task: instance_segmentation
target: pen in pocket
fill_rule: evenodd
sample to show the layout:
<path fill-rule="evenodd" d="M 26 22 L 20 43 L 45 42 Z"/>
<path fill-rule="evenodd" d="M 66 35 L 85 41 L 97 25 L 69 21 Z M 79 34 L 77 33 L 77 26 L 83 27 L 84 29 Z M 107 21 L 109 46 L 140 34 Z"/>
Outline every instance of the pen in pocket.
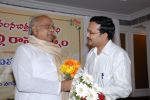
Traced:
<path fill-rule="evenodd" d="M 103 81 L 104 77 L 104 73 L 101 73 L 101 77 L 102 87 L 104 87 L 104 82 Z"/>

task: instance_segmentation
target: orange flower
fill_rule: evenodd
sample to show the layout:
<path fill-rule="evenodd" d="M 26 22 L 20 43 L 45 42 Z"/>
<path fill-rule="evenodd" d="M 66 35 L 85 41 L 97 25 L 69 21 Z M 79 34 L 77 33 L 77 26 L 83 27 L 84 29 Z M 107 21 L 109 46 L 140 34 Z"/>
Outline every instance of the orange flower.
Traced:
<path fill-rule="evenodd" d="M 60 72 L 62 72 L 65 76 L 66 77 L 72 79 L 74 77 L 80 66 L 80 62 L 76 60 L 72 59 L 68 59 L 66 60 L 65 60 L 63 64 L 62 64 L 60 68 Z"/>

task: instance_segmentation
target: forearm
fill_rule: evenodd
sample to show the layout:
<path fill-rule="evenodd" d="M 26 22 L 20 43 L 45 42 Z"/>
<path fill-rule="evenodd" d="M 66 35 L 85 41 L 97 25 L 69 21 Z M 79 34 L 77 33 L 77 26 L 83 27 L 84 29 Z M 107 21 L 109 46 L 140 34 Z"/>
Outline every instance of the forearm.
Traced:
<path fill-rule="evenodd" d="M 17 89 L 22 92 L 37 93 L 48 94 L 52 94 L 59 95 L 60 93 L 60 91 L 61 85 L 59 81 L 51 81 L 43 79 L 35 78 L 30 78 L 23 80 L 24 79 L 20 79 L 18 82 L 17 80 Z"/>

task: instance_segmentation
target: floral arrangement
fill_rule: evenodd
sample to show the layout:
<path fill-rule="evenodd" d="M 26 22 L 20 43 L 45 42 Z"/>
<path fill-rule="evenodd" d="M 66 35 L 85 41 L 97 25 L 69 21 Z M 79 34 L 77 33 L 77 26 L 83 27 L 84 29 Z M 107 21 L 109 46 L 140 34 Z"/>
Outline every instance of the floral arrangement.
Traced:
<path fill-rule="evenodd" d="M 71 92 L 70 90 L 70 99 L 68 100 L 104 100 L 105 98 L 105 97 L 102 93 L 100 89 L 97 84 L 95 84 L 94 85 L 92 76 L 82 71 L 78 72 L 75 76 L 73 80 Z"/>
<path fill-rule="evenodd" d="M 71 19 L 71 23 L 70 24 L 71 26 L 75 26 L 76 29 L 80 30 L 81 28 L 81 21 L 77 19 Z"/>
<path fill-rule="evenodd" d="M 74 59 L 68 59 L 64 61 L 64 62 L 60 67 L 60 72 L 64 74 L 65 79 L 73 79 L 80 66 L 80 62 Z"/>

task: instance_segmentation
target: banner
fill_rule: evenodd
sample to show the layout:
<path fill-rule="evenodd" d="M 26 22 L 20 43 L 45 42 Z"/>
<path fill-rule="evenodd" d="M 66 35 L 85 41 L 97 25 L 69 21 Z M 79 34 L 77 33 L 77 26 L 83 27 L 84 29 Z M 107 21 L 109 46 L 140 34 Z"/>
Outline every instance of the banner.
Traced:
<path fill-rule="evenodd" d="M 48 11 L 36 10 L 24 8 L 8 6 L 4 7 L 0 7 L 0 100 L 13 100 L 14 96 L 14 90 L 15 82 L 12 71 L 11 65 L 13 57 L 15 53 L 16 49 L 19 45 L 29 43 L 28 38 L 29 22 L 33 16 L 42 15 L 47 15 L 51 17 L 53 19 L 55 27 L 55 34 L 56 34 L 58 38 L 53 42 L 63 49 L 64 53 L 64 58 L 74 58 L 80 60 L 82 63 L 81 52 L 83 45 L 83 17 L 81 16 L 77 16 L 73 15 L 56 13 Z"/>

